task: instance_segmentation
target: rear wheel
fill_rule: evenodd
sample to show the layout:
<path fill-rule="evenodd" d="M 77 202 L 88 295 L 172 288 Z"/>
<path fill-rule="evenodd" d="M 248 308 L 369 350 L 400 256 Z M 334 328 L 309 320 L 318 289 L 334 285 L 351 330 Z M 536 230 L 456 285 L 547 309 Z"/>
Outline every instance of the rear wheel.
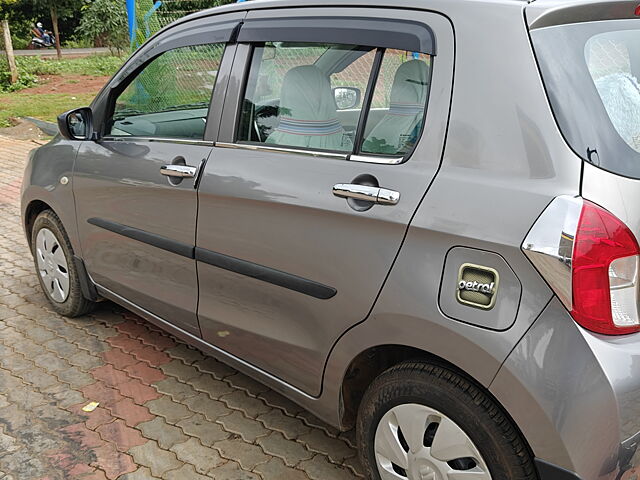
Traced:
<path fill-rule="evenodd" d="M 73 250 L 63 226 L 56 214 L 50 210 L 45 210 L 36 217 L 32 230 L 32 252 L 40 285 L 52 307 L 59 314 L 70 317 L 74 317 L 88 313 L 94 307 L 95 303 L 87 300 L 82 294 L 79 278 L 73 259 Z"/>
<path fill-rule="evenodd" d="M 391 368 L 380 375 L 367 390 L 361 403 L 358 415 L 357 436 L 361 461 L 370 479 L 379 480 L 533 480 L 538 479 L 532 458 L 519 432 L 493 400 L 467 378 L 447 368 L 431 364 L 406 362 Z"/>

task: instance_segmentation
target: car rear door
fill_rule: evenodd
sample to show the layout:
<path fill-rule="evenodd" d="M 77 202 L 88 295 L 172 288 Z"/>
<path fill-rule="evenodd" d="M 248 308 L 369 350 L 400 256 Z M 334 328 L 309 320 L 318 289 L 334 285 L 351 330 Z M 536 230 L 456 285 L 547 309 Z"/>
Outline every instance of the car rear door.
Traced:
<path fill-rule="evenodd" d="M 454 57 L 453 32 L 448 20 L 438 14 L 416 11 L 363 8 L 295 8 L 249 12 L 239 33 L 237 52 L 225 104 L 219 136 L 200 182 L 196 251 L 200 296 L 198 314 L 204 340 L 314 396 L 320 393 L 323 367 L 332 346 L 347 329 L 366 319 L 401 246 L 408 225 L 438 168 L 443 150 L 451 92 Z M 363 96 L 356 106 L 335 112 L 326 99 L 327 80 L 321 74 L 328 76 L 332 87 L 359 87 Z M 400 64 L 418 62 L 401 70 L 407 74 L 428 75 L 414 82 L 428 100 L 428 106 L 411 104 L 411 95 L 393 87 L 402 77 Z M 400 152 L 383 140 L 389 136 L 404 142 Z M 414 149 L 404 147 L 420 138 Z"/>
<path fill-rule="evenodd" d="M 76 158 L 73 184 L 82 254 L 88 271 L 104 296 L 126 301 L 159 317 L 194 335 L 200 336 L 196 313 L 198 293 L 194 251 L 197 207 L 196 181 L 210 152 L 217 132 L 207 128 L 209 117 L 219 118 L 221 102 L 226 87 L 224 69 L 231 67 L 234 47 L 224 55 L 226 45 L 244 13 L 193 21 L 173 28 L 146 44 L 111 81 L 92 106 L 102 135 L 98 141 L 82 141 Z"/>

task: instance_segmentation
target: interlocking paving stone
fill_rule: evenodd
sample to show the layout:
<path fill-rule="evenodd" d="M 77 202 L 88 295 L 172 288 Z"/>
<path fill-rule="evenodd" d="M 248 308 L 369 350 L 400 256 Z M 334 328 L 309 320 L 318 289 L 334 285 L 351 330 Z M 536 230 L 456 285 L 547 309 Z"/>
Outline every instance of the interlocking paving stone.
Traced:
<path fill-rule="evenodd" d="M 234 461 L 230 461 L 221 466 L 213 469 L 207 474 L 217 480 L 260 480 L 260 476 L 242 469 L 240 465 Z"/>
<path fill-rule="evenodd" d="M 183 402 L 191 411 L 203 414 L 209 421 L 214 421 L 222 416 L 231 414 L 232 412 L 225 404 L 217 400 L 213 400 L 207 395 L 203 393 L 199 393 L 198 395 L 188 398 Z"/>
<path fill-rule="evenodd" d="M 204 360 L 205 356 L 197 350 L 194 349 L 184 344 L 180 344 L 166 351 L 166 353 L 172 357 L 179 359 L 189 366 L 199 361 Z"/>
<path fill-rule="evenodd" d="M 136 404 L 130 398 L 125 398 L 111 407 L 107 407 L 113 415 L 124 420 L 127 425 L 132 427 L 142 422 L 151 420 L 153 417 L 147 408 Z"/>
<path fill-rule="evenodd" d="M 129 473 L 122 476 L 117 480 L 156 480 L 159 478 L 152 475 L 150 470 L 146 467 L 139 467 L 135 472 Z"/>
<path fill-rule="evenodd" d="M 177 470 L 173 470 L 167 473 L 164 478 L 167 480 L 210 480 L 212 477 L 205 476 L 200 474 L 196 472 L 195 468 L 192 465 L 186 464 Z"/>
<path fill-rule="evenodd" d="M 281 410 L 285 413 L 290 416 L 295 416 L 299 413 L 303 411 L 304 409 L 290 400 L 280 394 L 272 390 L 258 394 L 258 398 L 262 399 L 269 406 L 277 408 Z"/>
<path fill-rule="evenodd" d="M 286 439 L 280 432 L 272 432 L 269 436 L 259 438 L 257 442 L 267 454 L 281 458 L 289 466 L 295 466 L 304 460 L 311 459 L 314 455 L 301 444 L 295 441 Z"/>
<path fill-rule="evenodd" d="M 214 444 L 214 448 L 220 452 L 222 457 L 238 462 L 242 468 L 249 471 L 253 469 L 258 465 L 262 463 L 265 463 L 271 458 L 265 454 L 261 448 L 256 445 L 248 444 L 240 439 L 237 438 L 220 441 Z"/>
<path fill-rule="evenodd" d="M 181 428 L 184 433 L 190 436 L 198 438 L 204 446 L 213 446 L 214 443 L 229 438 L 231 434 L 223 429 L 219 424 L 208 421 L 202 414 L 195 414 L 191 417 L 180 421 L 176 425 Z"/>
<path fill-rule="evenodd" d="M 226 377 L 224 381 L 234 388 L 239 389 L 246 391 L 249 395 L 253 396 L 257 396 L 261 393 L 269 392 L 267 391 L 271 390 L 263 384 L 241 373 L 237 373 L 237 374 Z"/>
<path fill-rule="evenodd" d="M 186 383 L 187 381 L 199 376 L 200 376 L 200 372 L 194 367 L 184 364 L 182 361 L 173 359 L 171 362 L 160 366 L 160 369 L 167 375 L 175 377 L 179 380 Z"/>
<path fill-rule="evenodd" d="M 169 377 L 165 379 L 155 383 L 154 386 L 157 391 L 162 394 L 169 395 L 175 402 L 181 402 L 189 398 L 196 396 L 198 392 L 195 390 L 188 384 L 180 382 L 173 377 Z"/>
<path fill-rule="evenodd" d="M 153 420 L 139 424 L 137 427 L 146 438 L 156 440 L 161 448 L 166 449 L 170 449 L 173 445 L 187 441 L 189 437 L 188 437 L 177 427 L 169 424 L 161 417 L 155 417 Z"/>
<path fill-rule="evenodd" d="M 355 454 L 353 432 L 339 433 L 283 396 L 235 369 L 178 341 L 145 320 L 109 302 L 101 302 L 92 314 L 70 320 L 53 313 L 39 285 L 20 221 L 19 189 L 26 152 L 36 144 L 0 137 L 0 214 L 4 220 L 0 232 L 0 480 L 183 480 L 211 478 L 218 480 L 336 480 L 358 478 L 362 470 Z M 93 411 L 82 411 L 91 401 L 100 403 Z"/>
<path fill-rule="evenodd" d="M 112 365 L 116 369 L 121 370 L 128 366 L 138 363 L 138 360 L 132 355 L 121 350 L 116 348 L 102 353 L 102 359 L 107 363 Z M 99 365 L 103 364 L 101 361 Z"/>
<path fill-rule="evenodd" d="M 241 412 L 235 411 L 230 415 L 219 418 L 217 422 L 223 426 L 224 430 L 241 436 L 243 440 L 249 443 L 253 443 L 260 437 L 268 435 L 270 431 L 264 428 L 261 423 L 255 420 L 246 418 Z"/>
<path fill-rule="evenodd" d="M 341 463 L 346 459 L 354 455 L 353 449 L 347 445 L 344 441 L 327 436 L 322 430 L 314 430 L 306 434 L 300 436 L 297 440 L 306 446 L 310 451 L 318 453 L 323 453 L 329 457 L 332 462 L 337 463 Z"/>
<path fill-rule="evenodd" d="M 281 432 L 287 439 L 295 439 L 302 435 L 309 433 L 312 429 L 306 425 L 300 419 L 285 415 L 281 410 L 273 409 L 272 410 L 257 417 L 257 420 L 264 424 L 269 429 Z"/>
<path fill-rule="evenodd" d="M 133 457 L 136 463 L 148 467 L 154 476 L 161 477 L 168 471 L 177 469 L 182 466 L 182 462 L 178 460 L 174 453 L 160 448 L 156 442 L 150 440 L 143 445 L 131 448 L 129 452 Z"/>
<path fill-rule="evenodd" d="M 264 480 L 280 480 L 284 479 L 289 480 L 307 480 L 308 478 L 303 471 L 289 467 L 279 458 L 272 458 L 269 462 L 259 465 L 255 468 L 255 472 L 259 474 Z"/>
<path fill-rule="evenodd" d="M 236 373 L 236 370 L 221 362 L 211 357 L 208 357 L 203 360 L 197 362 L 193 365 L 202 372 L 211 374 L 217 379 L 221 380 L 227 377 Z"/>
<path fill-rule="evenodd" d="M 132 398 L 136 404 L 144 404 L 152 400 L 159 399 L 162 395 L 153 388 L 135 379 L 132 379 L 118 386 L 118 391 L 124 396 Z"/>
<path fill-rule="evenodd" d="M 209 374 L 203 374 L 189 380 L 188 379 L 188 384 L 195 390 L 206 393 L 211 397 L 218 400 L 221 396 L 234 392 L 233 388 L 223 381 L 217 379 Z"/>
<path fill-rule="evenodd" d="M 198 473 L 204 474 L 213 468 L 222 464 L 225 462 L 215 449 L 204 446 L 195 438 L 191 438 L 187 441 L 173 446 L 170 450 L 174 452 L 179 459 L 184 462 L 192 465 Z"/>
<path fill-rule="evenodd" d="M 175 402 L 168 397 L 164 396 L 158 399 L 150 401 L 146 405 L 151 413 L 162 416 L 169 424 L 174 424 L 183 419 L 192 416 L 193 412 L 183 405 Z"/>
<path fill-rule="evenodd" d="M 99 466 L 104 472 L 106 477 L 110 480 L 115 480 L 120 476 L 135 471 L 136 467 L 131 456 L 117 451 L 115 447 L 111 444 L 107 444 L 94 448 L 93 451 L 96 456 L 96 460 L 92 464 L 92 466 Z"/>
<path fill-rule="evenodd" d="M 122 452 L 127 452 L 131 447 L 142 445 L 148 440 L 143 438 L 139 431 L 127 426 L 122 420 L 116 420 L 116 421 L 100 426 L 96 431 L 102 439 L 115 445 L 116 449 Z"/>
<path fill-rule="evenodd" d="M 220 398 L 220 400 L 226 404 L 230 408 L 242 411 L 247 416 L 254 418 L 263 413 L 267 413 L 271 409 L 265 403 L 258 399 L 250 396 L 245 392 L 240 390 L 237 390 Z"/>
<path fill-rule="evenodd" d="M 324 455 L 316 455 L 310 460 L 300 463 L 299 468 L 305 471 L 310 479 L 315 480 L 324 480 L 328 479 L 337 480 L 347 480 L 355 478 L 353 474 L 348 468 L 341 467 L 329 462 L 329 460 Z"/>

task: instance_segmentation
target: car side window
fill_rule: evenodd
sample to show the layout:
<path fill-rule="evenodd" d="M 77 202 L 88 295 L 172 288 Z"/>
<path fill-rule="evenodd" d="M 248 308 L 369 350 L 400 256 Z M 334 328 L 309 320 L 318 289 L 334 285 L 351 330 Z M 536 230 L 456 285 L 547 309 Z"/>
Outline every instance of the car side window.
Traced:
<path fill-rule="evenodd" d="M 115 101 L 112 118 L 108 125 L 107 134 L 113 136 L 133 136 L 190 139 L 203 139 L 208 110 L 225 46 L 224 44 L 209 44 L 178 48 L 165 52 L 150 62 L 119 95 Z"/>
<path fill-rule="evenodd" d="M 352 152 L 358 123 L 375 56 L 375 49 L 350 45 L 309 44 L 274 42 L 255 45 L 243 102 L 237 141 L 241 143 L 261 143 L 266 145 L 343 152 Z"/>
<path fill-rule="evenodd" d="M 384 54 L 380 70 L 374 90 L 370 109 L 367 118 L 364 137 L 360 152 L 364 154 L 402 156 L 411 152 L 422 132 L 431 76 L 431 59 L 430 55 L 387 49 Z"/>

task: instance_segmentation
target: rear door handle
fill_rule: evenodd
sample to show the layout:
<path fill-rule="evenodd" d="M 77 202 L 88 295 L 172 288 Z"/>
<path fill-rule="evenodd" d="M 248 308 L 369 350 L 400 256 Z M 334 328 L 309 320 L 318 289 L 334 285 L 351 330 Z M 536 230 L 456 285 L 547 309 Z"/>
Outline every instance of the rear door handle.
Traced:
<path fill-rule="evenodd" d="M 182 178 L 191 178 L 195 177 L 197 171 L 197 167 L 188 166 L 184 165 L 176 165 L 172 164 L 162 166 L 160 170 L 162 175 L 173 177 Z"/>
<path fill-rule="evenodd" d="M 400 193 L 396 191 L 384 188 L 357 184 L 336 184 L 333 188 L 333 194 L 338 197 L 345 198 L 351 198 L 359 200 L 367 201 L 383 205 L 397 205 L 400 199 Z"/>

